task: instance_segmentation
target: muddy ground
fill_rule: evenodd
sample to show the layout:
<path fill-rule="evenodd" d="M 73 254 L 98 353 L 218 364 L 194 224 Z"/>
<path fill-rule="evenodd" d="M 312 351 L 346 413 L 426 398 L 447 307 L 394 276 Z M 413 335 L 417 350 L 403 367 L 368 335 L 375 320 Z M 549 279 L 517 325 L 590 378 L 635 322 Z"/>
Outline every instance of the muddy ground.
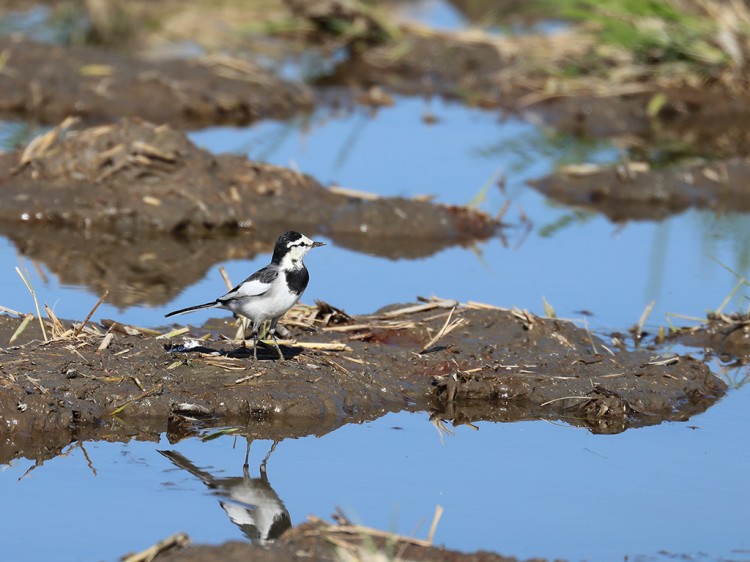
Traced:
<path fill-rule="evenodd" d="M 412 560 L 422 562 L 516 562 L 517 558 L 487 552 L 463 553 L 429 545 L 426 541 L 409 539 L 350 525 L 333 525 L 320 521 L 298 525 L 284 534 L 269 548 L 238 542 L 229 542 L 219 546 L 194 545 L 183 548 L 173 547 L 158 558 L 159 562 L 205 562 L 218 559 L 229 562 L 249 560 L 289 562 L 312 560 L 330 561 L 351 560 L 367 560 L 374 547 L 386 552 L 398 553 L 398 560 Z M 541 559 L 531 559 L 526 562 L 542 562 Z"/>
<path fill-rule="evenodd" d="M 0 221 L 10 223 L 24 222 L 40 226 L 50 225 L 99 232 L 114 232 L 127 237 L 157 233 L 196 235 L 223 230 L 231 233 L 281 223 L 304 230 L 355 240 L 357 236 L 393 242 L 389 247 L 411 257 L 431 253 L 447 245 L 493 236 L 500 224 L 483 212 L 414 199 L 388 198 L 337 189 L 326 189 L 311 177 L 298 172 L 232 155 L 214 155 L 193 145 L 184 133 L 163 125 L 156 125 L 139 120 L 122 120 L 116 124 L 71 131 L 74 120 L 68 119 L 50 132 L 35 139 L 25 149 L 0 155 Z M 411 245 L 403 239 L 422 242 Z"/>
<path fill-rule="evenodd" d="M 108 322 L 75 337 L 68 331 L 70 323 L 54 327 L 59 338 L 43 343 L 37 322 L 30 322 L 14 345 L 5 345 L 0 356 L 0 424 L 7 432 L 0 450 L 0 463 L 20 456 L 40 460 L 53 457 L 75 439 L 152 438 L 169 429 L 170 416 L 196 415 L 208 424 L 238 425 L 253 439 L 277 439 L 329 432 L 344 423 L 374 418 L 395 410 L 429 410 L 434 419 L 457 424 L 483 420 L 557 419 L 604 434 L 669 420 L 685 420 L 707 408 L 722 395 L 726 387 L 705 365 L 689 357 L 661 357 L 649 350 L 615 350 L 587 331 L 567 322 L 478 305 L 452 306 L 458 303 L 439 300 L 420 305 L 414 313 L 407 308 L 354 319 L 325 305 L 297 309 L 286 321 L 297 341 L 282 345 L 287 361 L 279 361 L 273 348 L 262 348 L 256 364 L 250 350 L 218 336 L 233 337 L 237 330 L 227 319 L 171 338 L 159 338 Z M 0 316 L 0 341 L 8 342 L 23 320 Z M 193 338 L 207 334 L 209 339 L 197 343 Z M 443 328 L 447 333 L 431 341 Z"/>
<path fill-rule="evenodd" d="M 142 60 L 112 51 L 86 47 L 74 48 L 38 43 L 21 38 L 0 38 L 0 52 L 4 53 L 3 71 L 0 75 L 0 111 L 3 117 L 30 119 L 43 123 L 55 124 L 70 116 L 78 116 L 89 122 L 107 122 L 119 116 L 136 116 L 159 123 L 167 123 L 187 127 L 199 127 L 224 123 L 245 124 L 264 118 L 284 118 L 312 109 L 312 92 L 304 85 L 283 80 L 272 73 L 248 61 L 219 56 L 189 60 L 152 61 Z"/>
<path fill-rule="evenodd" d="M 477 210 L 416 199 L 386 198 L 332 186 L 327 189 L 313 178 L 290 169 L 265 164 L 234 155 L 214 155 L 193 145 L 185 134 L 166 125 L 155 125 L 139 120 L 124 120 L 112 125 L 73 130 L 74 121 L 67 121 L 23 148 L 0 156 L 0 233 L 13 240 L 23 254 L 43 262 L 64 281 L 87 285 L 98 293 L 112 289 L 111 303 L 124 306 L 137 302 L 163 303 L 200 277 L 220 259 L 237 259 L 271 251 L 280 225 L 312 235 L 323 234 L 340 246 L 391 258 L 414 258 L 429 255 L 452 245 L 467 245 L 499 234 L 500 220 Z"/>
<path fill-rule="evenodd" d="M 747 213 L 750 209 L 750 195 L 748 188 L 750 177 L 750 161 L 745 158 L 734 158 L 726 161 L 701 162 L 684 168 L 651 170 L 645 163 L 626 163 L 610 166 L 571 166 L 551 175 L 528 183 L 547 197 L 563 204 L 592 210 L 604 215 L 616 222 L 631 220 L 661 220 L 690 208 L 707 209 L 720 213 L 734 212 Z"/>
<path fill-rule="evenodd" d="M 707 350 L 718 355 L 724 363 L 734 362 L 735 366 L 746 365 L 750 359 L 750 316 L 746 313 L 734 313 L 728 314 L 719 311 L 710 313 L 704 321 L 696 325 L 677 329 L 668 334 L 667 339 L 692 347 Z"/>

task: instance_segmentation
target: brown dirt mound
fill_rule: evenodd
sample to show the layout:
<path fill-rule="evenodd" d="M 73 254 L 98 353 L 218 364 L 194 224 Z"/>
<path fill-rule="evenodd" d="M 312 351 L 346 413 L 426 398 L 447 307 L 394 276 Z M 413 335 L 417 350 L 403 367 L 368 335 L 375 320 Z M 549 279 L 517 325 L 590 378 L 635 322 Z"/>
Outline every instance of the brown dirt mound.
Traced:
<path fill-rule="evenodd" d="M 168 123 L 185 128 L 219 124 L 246 124 L 262 118 L 284 118 L 312 108 L 312 95 L 308 87 L 279 79 L 270 72 L 245 60 L 226 57 L 209 57 L 202 59 L 152 62 L 138 59 L 116 52 L 93 48 L 72 48 L 39 43 L 19 38 L 0 38 L 0 51 L 4 54 L 3 71 L 0 75 L 0 111 L 4 117 L 32 119 L 44 123 L 56 123 L 69 116 L 79 116 L 90 122 L 110 121 L 119 117 L 134 116 L 160 123 Z"/>
<path fill-rule="evenodd" d="M 698 164 L 685 168 L 666 170 L 650 170 L 647 164 L 634 163 L 603 167 L 575 166 L 564 169 L 555 174 L 529 183 L 540 192 L 564 204 L 588 208 L 603 213 L 613 221 L 638 220 L 659 220 L 692 207 L 721 211 L 746 212 L 750 211 L 750 191 L 747 186 L 750 175 L 750 162 L 746 159 L 735 158 L 729 160 Z"/>
<path fill-rule="evenodd" d="M 126 237 L 157 232 L 176 233 L 245 229 L 280 223 L 310 231 L 326 231 L 333 236 L 354 237 L 366 235 L 371 239 L 392 240 L 394 246 L 404 245 L 404 240 L 419 240 L 433 248 L 492 236 L 499 223 L 484 213 L 465 208 L 401 198 L 363 197 L 323 187 L 311 177 L 289 169 L 251 161 L 239 156 L 211 154 L 194 146 L 184 134 L 165 125 L 158 126 L 137 120 L 124 120 L 116 124 L 70 132 L 66 130 L 75 122 L 67 119 L 62 125 L 35 140 L 23 151 L 0 155 L 0 221 L 62 226 L 113 232 Z"/>
<path fill-rule="evenodd" d="M 259 363 L 252 362 L 252 352 L 229 341 L 206 340 L 183 346 L 180 335 L 156 339 L 154 332 L 105 323 L 110 330 L 87 328 L 76 338 L 61 322 L 49 327 L 58 337 L 45 344 L 34 321 L 21 334 L 23 344 L 4 348 L 0 357 L 0 426 L 8 429 L 0 450 L 0 463 L 18 456 L 45 458 L 82 435 L 93 437 L 105 420 L 125 420 L 122 431 L 108 431 L 107 438 L 126 439 L 136 434 L 136 427 L 146 424 L 151 432 L 167 431 L 169 418 L 198 412 L 211 423 L 238 423 L 251 438 L 274 439 L 328 431 L 349 421 L 375 418 L 391 410 L 431 410 L 435 419 L 462 423 L 480 420 L 501 420 L 537 418 L 559 419 L 600 432 L 619 432 L 631 427 L 687 418 L 710 407 L 726 388 L 705 365 L 688 357 L 656 358 L 647 351 L 609 352 L 602 341 L 570 323 L 481 305 L 454 306 L 455 302 L 435 300 L 415 306 L 352 319 L 327 305 L 297 308 L 285 320 L 299 340 L 283 344 L 288 361 L 274 361 L 275 349 L 261 350 Z M 0 315 L 0 341 L 7 342 L 23 320 Z M 219 325 L 225 335 L 233 336 L 236 330 L 226 321 Z M 195 337 L 211 332 L 194 330 Z"/>

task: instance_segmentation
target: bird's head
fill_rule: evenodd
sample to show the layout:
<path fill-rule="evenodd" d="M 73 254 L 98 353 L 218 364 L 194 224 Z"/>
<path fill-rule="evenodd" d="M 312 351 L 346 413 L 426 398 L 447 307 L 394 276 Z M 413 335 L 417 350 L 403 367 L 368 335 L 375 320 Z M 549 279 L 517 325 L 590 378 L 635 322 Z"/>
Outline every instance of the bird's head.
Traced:
<path fill-rule="evenodd" d="M 283 266 L 293 266 L 295 262 L 300 262 L 309 250 L 326 244 L 322 242 L 316 242 L 297 232 L 293 231 L 288 231 L 281 235 L 276 242 L 272 259 L 272 263 Z"/>

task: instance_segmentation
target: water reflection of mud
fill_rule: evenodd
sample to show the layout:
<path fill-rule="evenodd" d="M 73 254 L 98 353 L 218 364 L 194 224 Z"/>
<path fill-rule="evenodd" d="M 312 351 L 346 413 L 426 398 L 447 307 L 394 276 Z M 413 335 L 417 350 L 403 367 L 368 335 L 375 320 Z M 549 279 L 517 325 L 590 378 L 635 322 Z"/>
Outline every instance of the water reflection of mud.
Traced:
<path fill-rule="evenodd" d="M 200 468 L 180 453 L 172 450 L 161 450 L 160 453 L 167 458 L 177 467 L 188 472 L 202 481 L 218 499 L 219 503 L 231 520 L 253 543 L 262 545 L 269 544 L 291 526 L 291 518 L 284 504 L 269 483 L 266 468 L 267 461 L 277 445 L 276 440 L 260 465 L 260 477 L 255 479 L 250 476 L 248 462 L 251 442 L 248 438 L 242 476 L 218 478 L 206 470 Z"/>
<path fill-rule="evenodd" d="M 158 306 L 168 303 L 187 287 L 203 278 L 210 269 L 222 261 L 253 258 L 260 254 L 270 253 L 278 233 L 284 230 L 289 224 L 251 232 L 239 231 L 232 235 L 219 235 L 199 237 L 183 237 L 166 234 L 142 238 L 129 239 L 106 233 L 91 234 L 86 231 L 19 224 L 0 223 L 0 234 L 11 240 L 21 254 L 42 264 L 59 278 L 60 283 L 85 287 L 98 296 L 109 290 L 107 302 L 121 308 L 139 304 Z M 425 257 L 457 243 L 446 240 L 416 238 L 412 239 L 375 237 L 364 235 L 328 235 L 338 245 L 356 251 L 394 259 Z M 304 230 L 310 236 L 326 234 Z"/>
<path fill-rule="evenodd" d="M 643 409 L 639 411 L 633 408 L 634 401 L 626 401 L 617 392 L 603 392 L 594 390 L 585 400 L 574 398 L 563 399 L 560 408 L 555 412 L 533 404 L 471 401 L 453 402 L 444 402 L 430 412 L 430 420 L 442 432 L 446 432 L 444 423 L 449 422 L 452 426 L 471 425 L 477 422 L 499 422 L 503 423 L 538 420 L 558 421 L 576 427 L 588 430 L 595 434 L 618 434 L 630 429 L 655 425 L 668 421 L 686 421 L 704 412 L 716 402 L 717 397 L 695 393 L 689 399 L 682 402 L 672 411 L 649 412 Z M 605 415 L 613 411 L 616 415 Z"/>

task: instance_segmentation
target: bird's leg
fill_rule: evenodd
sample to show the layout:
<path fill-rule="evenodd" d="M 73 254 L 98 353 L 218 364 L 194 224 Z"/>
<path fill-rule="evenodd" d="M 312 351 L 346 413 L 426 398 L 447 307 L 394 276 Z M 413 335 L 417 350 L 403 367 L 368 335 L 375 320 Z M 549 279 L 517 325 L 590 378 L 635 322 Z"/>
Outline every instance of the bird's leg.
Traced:
<path fill-rule="evenodd" d="M 254 323 L 253 328 L 253 356 L 255 361 L 257 361 L 257 350 L 258 342 L 257 327 Z"/>
<path fill-rule="evenodd" d="M 272 327 L 269 331 L 273 340 L 279 355 L 280 360 L 285 360 L 285 358 L 282 351 L 281 350 L 276 337 L 276 328 Z"/>
<path fill-rule="evenodd" d="M 245 478 L 249 480 L 249 459 L 251 440 L 249 437 L 246 437 L 247 442 L 247 446 L 245 458 L 243 466 L 243 473 Z"/>
<path fill-rule="evenodd" d="M 260 466 L 260 474 L 263 481 L 267 481 L 266 472 L 266 466 L 269 459 L 271 455 L 274 451 L 279 441 L 274 440 L 272 446 L 263 460 Z"/>

